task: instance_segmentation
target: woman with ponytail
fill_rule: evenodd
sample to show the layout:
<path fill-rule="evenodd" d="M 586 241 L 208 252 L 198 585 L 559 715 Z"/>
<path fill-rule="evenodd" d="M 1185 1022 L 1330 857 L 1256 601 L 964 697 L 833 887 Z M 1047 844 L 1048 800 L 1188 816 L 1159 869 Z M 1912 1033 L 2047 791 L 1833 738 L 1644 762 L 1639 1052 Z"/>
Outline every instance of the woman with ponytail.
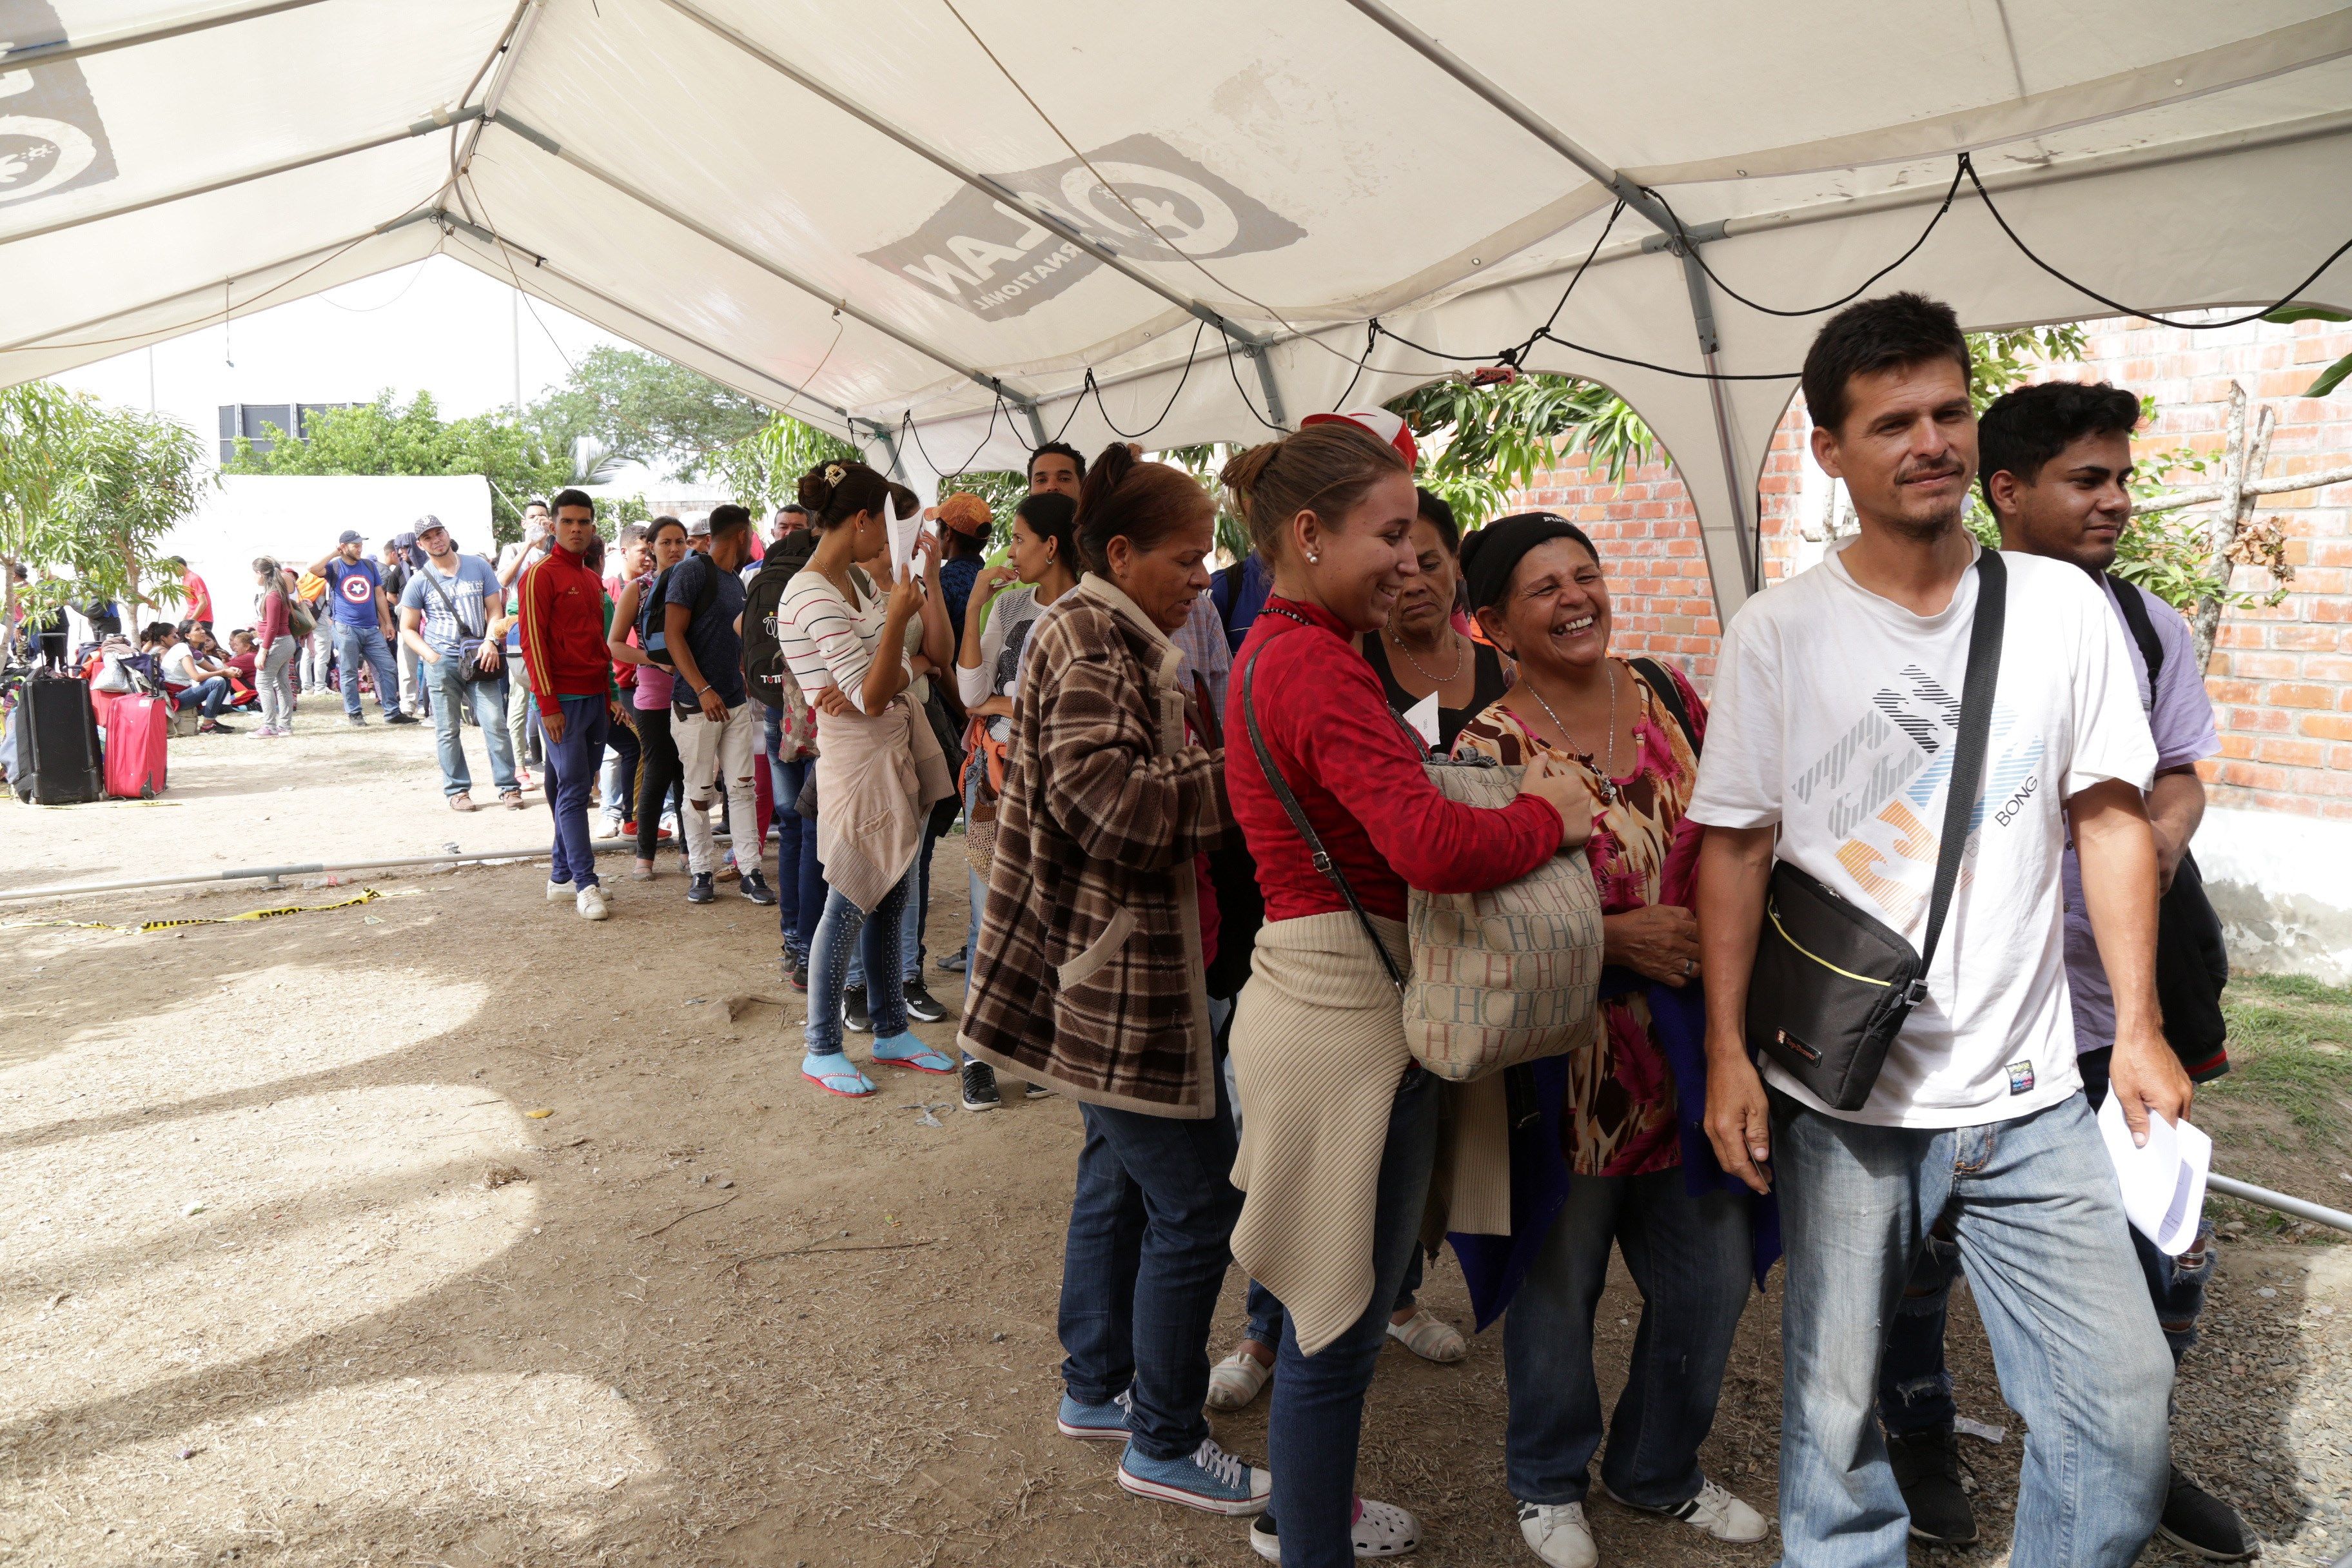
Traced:
<path fill-rule="evenodd" d="M 793 679 L 817 709 L 818 852 L 830 890 L 812 944 L 803 1078 L 828 1092 L 853 1098 L 870 1096 L 876 1087 L 843 1053 L 843 1000 L 852 944 L 863 940 L 875 1061 L 941 1075 L 954 1073 L 954 1061 L 911 1033 L 902 985 L 901 921 L 930 806 L 953 793 L 952 780 L 929 724 L 903 698 L 912 677 L 905 653 L 906 630 L 920 613 L 923 592 L 911 574 L 898 574 L 882 597 L 853 568 L 885 546 L 889 483 L 862 462 L 835 461 L 819 465 L 800 480 L 799 498 L 819 539 L 806 566 L 793 576 L 776 605 L 778 644 Z"/>
<path fill-rule="evenodd" d="M 1395 986 L 1341 885 L 1350 889 L 1400 971 L 1411 968 L 1403 928 L 1408 888 L 1472 893 L 1513 882 L 1590 832 L 1580 786 L 1544 760 L 1530 763 L 1511 805 L 1486 810 L 1449 802 L 1423 773 L 1424 750 L 1395 717 L 1356 639 L 1386 626 L 1402 591 L 1421 571 L 1411 534 L 1419 509 L 1409 464 L 1396 447 L 1351 418 L 1332 418 L 1240 455 L 1223 472 L 1274 575 L 1270 594 L 1234 659 L 1227 786 L 1256 865 L 1265 913 L 1230 1037 L 1244 1123 L 1234 1178 L 1247 1194 L 1233 1237 L 1235 1259 L 1284 1306 L 1267 1438 L 1275 1478 L 1271 1510 L 1254 1525 L 1254 1546 L 1292 1568 L 1342 1568 L 1355 1557 L 1410 1551 L 1420 1529 L 1406 1510 L 1353 1497 L 1363 1399 L 1423 1222 L 1437 1153 L 1441 1086 L 1410 1057 Z M 1454 1140 L 1447 1229 L 1508 1232 L 1507 1166 L 1498 1107 L 1496 1137 Z M 1483 1124 L 1466 1096 L 1463 1125 Z M 1320 854 L 1293 817 L 1312 828 Z"/>
<path fill-rule="evenodd" d="M 1223 754 L 1202 739 L 1213 732 L 1178 679 L 1181 655 L 1171 639 L 1208 584 L 1213 513 L 1209 496 L 1191 476 L 1114 445 L 1085 474 L 1075 535 L 1086 574 L 1033 624 L 1021 662 L 987 897 L 968 979 L 961 1047 L 983 1063 L 1077 1099 L 1086 1129 L 1067 1236 L 1059 1317 L 1066 1388 L 1056 1423 L 1066 1436 L 1124 1444 L 1118 1484 L 1129 1492 L 1232 1516 L 1261 1511 L 1270 1492 L 1267 1474 L 1219 1448 L 1203 1416 L 1209 1336 L 1241 1197 L 1227 1179 L 1237 1146 L 1214 1048 L 1203 977 L 1218 936 L 1202 862 L 1233 830 L 1223 787 Z"/>

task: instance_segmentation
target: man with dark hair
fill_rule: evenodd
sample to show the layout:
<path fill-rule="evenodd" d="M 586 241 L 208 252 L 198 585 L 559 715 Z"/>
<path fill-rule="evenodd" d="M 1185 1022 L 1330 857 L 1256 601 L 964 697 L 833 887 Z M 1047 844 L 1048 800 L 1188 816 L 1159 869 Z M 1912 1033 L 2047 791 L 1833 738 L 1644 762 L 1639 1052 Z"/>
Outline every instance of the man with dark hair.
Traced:
<path fill-rule="evenodd" d="M 1050 492 L 1068 495 L 1074 501 L 1078 498 L 1087 468 L 1086 458 L 1074 447 L 1059 440 L 1043 444 L 1034 450 L 1029 458 L 1026 473 L 1030 493 Z"/>
<path fill-rule="evenodd" d="M 421 518 L 418 537 L 428 559 L 410 578 L 400 604 L 403 645 L 422 661 L 425 679 L 433 692 L 437 756 L 444 777 L 445 796 L 454 811 L 470 812 L 477 808 L 469 795 L 472 779 L 463 746 L 463 718 L 469 708 L 480 727 L 500 804 L 515 810 L 524 806 L 505 720 L 509 679 L 519 679 L 519 668 L 506 658 L 491 628 L 501 617 L 492 608 L 503 600 L 493 568 L 483 558 L 459 555 L 448 529 L 435 516 Z"/>
<path fill-rule="evenodd" d="M 779 508 L 775 514 L 771 538 L 772 542 L 781 543 L 793 533 L 806 530 L 809 523 L 809 516 L 806 509 L 796 502 L 787 502 Z"/>
<path fill-rule="evenodd" d="M 547 791 L 555 824 L 547 894 L 551 902 L 570 896 L 583 919 L 603 921 L 609 914 L 596 868 L 586 809 L 609 730 L 610 656 L 606 648 L 603 584 L 585 559 L 597 539 L 593 498 L 569 488 L 555 495 L 549 550 L 521 574 L 517 595 L 524 665 L 545 744 Z"/>
<path fill-rule="evenodd" d="M 373 672 L 376 696 L 387 724 L 413 724 L 418 721 L 400 709 L 398 679 L 393 651 L 394 620 L 378 564 L 365 557 L 363 537 L 357 530 L 342 531 L 335 551 L 311 565 L 310 572 L 326 582 L 333 629 L 334 647 L 347 721 L 353 727 L 364 726 L 359 681 L 363 665 Z"/>
<path fill-rule="evenodd" d="M 2089 925 L 2111 981 L 2116 1016 L 2108 1090 L 2132 1135 L 2188 1112 L 2192 1087 L 2163 1036 L 2154 987 L 2157 856 L 2143 795 L 2157 763 L 2117 620 L 2084 573 L 2032 555 L 1980 554 L 1960 519 L 1978 454 L 1965 338 L 1948 307 L 1905 293 L 1849 307 L 1824 325 L 1804 365 L 1814 459 L 1848 487 L 1861 531 L 1816 566 L 1751 598 L 1727 629 L 1690 818 L 1706 826 L 1696 899 L 1706 988 L 1707 1132 L 1720 1163 L 1757 1191 L 1777 1190 L 1786 1247 L 1780 1529 L 1786 1563 L 1902 1568 L 1910 1521 L 1875 1413 L 1876 1373 L 1913 1263 L 1932 1226 L 1945 1226 L 1964 1257 L 2006 1396 L 2028 1427 L 2011 1550 L 2016 1562 L 2123 1568 L 2156 1529 L 2167 1488 L 2169 1355 L 2129 1244 L 2114 1167 L 2081 1087 L 2067 997 L 2062 858 L 2071 832 Z M 1760 1081 L 1745 1017 L 1768 899 L 1814 942 L 1832 942 L 1789 901 L 1815 883 L 1918 949 L 1927 944 L 1975 622 L 1997 593 L 2003 626 L 1985 750 L 1947 921 L 1910 1010 L 1859 1107 L 1834 1107 L 1791 1065 L 1842 1042 L 1771 1037 Z"/>
<path fill-rule="evenodd" d="M 746 605 L 745 586 L 739 574 L 751 551 L 751 517 L 746 508 L 730 503 L 714 508 L 708 523 L 708 549 L 691 552 L 669 572 L 663 606 L 666 642 L 675 668 L 672 731 L 679 755 L 686 798 L 682 814 L 689 859 L 688 902 L 705 904 L 715 900 L 715 839 L 708 814 L 722 787 L 726 795 L 742 895 L 759 905 L 777 902 L 761 874 L 753 761 L 762 738 L 764 711 L 751 709 L 743 673 L 743 644 L 739 624 Z"/>
<path fill-rule="evenodd" d="M 2114 386 L 2060 382 L 2018 388 L 1997 399 L 1979 418 L 1980 484 L 2007 550 L 2062 561 L 2079 568 L 2098 584 L 2112 615 L 2128 632 L 2124 646 L 2156 748 L 2156 778 L 2147 795 L 2159 890 L 2168 887 L 2204 812 L 2205 794 L 2194 764 L 2220 750 L 2213 713 L 2184 618 L 2136 586 L 2106 575 L 2130 517 L 2131 435 L 2141 416 L 2137 398 Z M 1931 1233 L 1890 1326 L 1879 1382 L 1879 1409 L 1916 1537 L 1954 1545 L 1976 1540 L 1976 1521 L 1958 1473 L 1952 1385 L 1943 1355 L 1948 1290 L 1961 1266 L 1958 1248 L 1949 1235 Z M 2071 848 L 2064 858 L 2064 956 L 2079 1068 L 2093 1109 L 2105 1098 L 2116 1032 L 2116 1001 L 2084 908 L 2080 870 Z M 2183 1253 L 2170 1258 L 2135 1228 L 2131 1239 L 2176 1368 L 2192 1345 L 2215 1254 L 2210 1219 Z M 2175 1465 L 2158 1525 L 2163 1534 L 2210 1561 L 2237 1561 L 2253 1555 L 2258 1543 L 2228 1503 L 2206 1492 Z M 2226 1069 L 2226 1057 L 2216 1064 L 2186 1064 L 2200 1079 Z"/>
<path fill-rule="evenodd" d="M 160 563 L 163 568 L 178 576 L 184 592 L 183 608 L 184 619 L 210 631 L 214 626 L 215 609 L 208 588 L 202 577 L 193 571 L 184 558 L 174 554 Z"/>
<path fill-rule="evenodd" d="M 500 612 L 493 635 L 504 637 L 505 661 L 511 672 L 520 672 L 521 654 L 520 624 L 512 590 L 521 572 L 551 546 L 551 518 L 547 501 L 535 498 L 524 503 L 520 515 L 523 539 L 501 548 L 495 564 L 500 590 Z M 530 683 L 517 675 L 509 676 L 507 723 L 519 788 L 528 791 L 533 784 L 527 767 L 538 749 L 538 734 L 527 722 L 530 706 Z"/>

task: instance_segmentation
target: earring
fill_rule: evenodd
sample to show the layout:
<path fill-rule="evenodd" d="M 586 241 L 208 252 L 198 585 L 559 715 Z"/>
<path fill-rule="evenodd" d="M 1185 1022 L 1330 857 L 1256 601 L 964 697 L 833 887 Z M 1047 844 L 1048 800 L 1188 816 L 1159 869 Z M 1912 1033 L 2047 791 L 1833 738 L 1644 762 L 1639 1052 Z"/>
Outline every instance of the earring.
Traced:
<path fill-rule="evenodd" d="M 1307 559 L 1311 564 L 1319 563 L 1319 552 L 1310 551 L 1307 554 Z"/>

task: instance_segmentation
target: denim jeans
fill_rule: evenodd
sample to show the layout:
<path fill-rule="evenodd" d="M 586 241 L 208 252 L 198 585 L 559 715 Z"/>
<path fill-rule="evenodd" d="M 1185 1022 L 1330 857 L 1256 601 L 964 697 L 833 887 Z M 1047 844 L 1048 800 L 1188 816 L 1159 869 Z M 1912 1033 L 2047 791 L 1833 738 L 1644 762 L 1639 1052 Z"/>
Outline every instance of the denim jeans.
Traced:
<path fill-rule="evenodd" d="M 483 731 L 495 788 L 502 795 L 517 789 L 514 761 L 504 726 L 508 678 L 502 674 L 488 680 L 466 681 L 456 656 L 445 653 L 439 662 L 425 665 L 424 676 L 434 692 L 433 713 L 438 758 L 447 798 L 469 792 L 472 781 L 463 745 L 462 714 L 469 706 Z"/>
<path fill-rule="evenodd" d="M 1931 1233 L 1906 1284 L 1904 1296 L 1889 1326 L 1886 1348 L 1881 1365 L 1878 1394 L 1880 1420 L 1890 1435 L 1906 1436 L 1953 1428 L 1957 1413 L 1944 1352 L 1949 1289 L 1961 1271 L 1960 1253 L 1948 1226 L 1938 1225 Z M 2198 1339 L 2197 1326 L 2217 1257 L 2210 1219 L 2205 1219 L 2193 1244 L 2178 1258 L 2167 1256 L 2134 1226 L 2128 1231 L 2153 1307 L 2176 1367 Z M 2095 1111 L 2106 1097 L 2109 1049 L 2100 1049 L 2079 1057 L 2087 1102 Z"/>
<path fill-rule="evenodd" d="M 1244 1300 L 1245 1338 L 1270 1348 L 1279 1346 L 1286 1313 L 1281 1302 L 1265 1287 L 1253 1280 L 1249 1281 Z M 1418 1292 L 1423 1281 L 1424 1256 L 1419 1245 L 1415 1247 L 1391 1312 L 1410 1309 L 1416 1304 Z"/>
<path fill-rule="evenodd" d="M 1601 1476 L 1612 1494 L 1643 1508 L 1673 1509 L 1696 1496 L 1703 1483 L 1697 1451 L 1712 1426 L 1726 1363 L 1750 1286 L 1749 1205 L 1745 1195 L 1718 1190 L 1691 1196 L 1680 1168 L 1633 1177 L 1575 1176 L 1564 1206 L 1510 1305 L 1504 1335 L 1509 1402 L 1507 1452 L 1508 1490 L 1519 1501 L 1562 1505 L 1585 1500 L 1589 1465 L 1604 1435 L 1601 1397 L 1593 1363 L 1592 1329 L 1614 1242 L 1644 1300 L 1624 1387 L 1609 1424 Z"/>
<path fill-rule="evenodd" d="M 811 976 L 805 1038 L 807 1054 L 824 1056 L 842 1053 L 841 1005 L 852 950 L 858 948 L 884 980 L 868 993 L 868 1010 L 875 1037 L 880 1039 L 907 1032 L 908 1020 L 901 984 L 899 941 L 901 918 L 911 891 L 911 877 L 902 877 L 868 915 L 837 890 L 829 889 L 812 944 L 810 963 Z"/>
<path fill-rule="evenodd" d="M 920 981 L 924 953 L 922 939 L 923 922 L 927 914 L 930 864 L 937 839 L 927 828 L 918 855 L 907 876 L 912 890 L 900 917 L 899 955 L 902 967 L 902 984 Z M 846 984 L 853 987 L 865 987 L 868 982 L 862 952 L 852 955 Z"/>
<path fill-rule="evenodd" d="M 1092 1405 L 1130 1392 L 1132 1442 L 1146 1458 L 1171 1459 L 1190 1457 L 1211 1434 L 1203 1410 L 1209 1374 L 1207 1343 L 1230 1255 L 1230 1237 L 1244 1198 L 1229 1181 L 1238 1142 L 1221 1102 L 1220 1114 L 1207 1119 L 1171 1118 L 1090 1104 L 1080 1105 L 1085 1131 L 1067 1234 L 1058 1319 L 1065 1384 L 1073 1400 Z"/>
<path fill-rule="evenodd" d="M 216 720 L 221 708 L 230 694 L 229 681 L 224 677 L 213 676 L 172 694 L 171 700 L 176 710 L 200 705 L 201 717 L 206 721 Z"/>
<path fill-rule="evenodd" d="M 560 696 L 565 728 L 561 741 L 547 736 L 535 704 L 530 717 L 542 740 L 547 775 L 546 791 L 555 820 L 551 863 L 551 881 L 570 882 L 577 889 L 598 885 L 593 838 L 587 821 L 588 803 L 610 721 L 605 696 Z"/>
<path fill-rule="evenodd" d="M 817 852 L 817 824 L 800 816 L 795 806 L 815 759 L 775 763 L 778 838 L 777 893 L 782 945 L 793 957 L 805 963 L 813 950 L 814 935 L 828 897 Z"/>
<path fill-rule="evenodd" d="M 390 646 L 378 626 L 357 626 L 338 622 L 334 627 L 334 642 L 346 716 L 356 717 L 362 711 L 359 682 L 362 661 L 373 671 L 375 689 L 381 710 L 387 716 L 399 710 L 397 675 Z"/>
<path fill-rule="evenodd" d="M 2017 1564 L 2118 1568 L 2133 1560 L 2156 1527 L 2168 1479 L 2170 1358 L 2129 1247 L 2114 1170 L 2084 1096 L 2011 1121 L 1949 1129 L 1873 1127 L 1819 1113 L 1775 1092 L 1772 1143 L 1786 1246 L 1780 1507 L 1783 1562 L 1809 1568 L 1904 1568 L 1909 1521 L 1874 1414 L 1878 1366 L 1911 1269 L 1931 1225 L 1945 1218 L 1967 1267 L 2006 1400 L 2027 1426 L 2011 1554 Z"/>
<path fill-rule="evenodd" d="M 1383 1344 L 1393 1302 L 1418 1243 L 1438 1135 L 1439 1100 L 1436 1080 L 1417 1067 L 1408 1069 L 1395 1095 L 1378 1176 L 1373 1237 L 1374 1286 L 1364 1312 L 1355 1324 L 1311 1357 L 1300 1351 L 1293 1323 L 1286 1321 L 1278 1345 L 1267 1436 L 1273 1490 L 1270 1513 L 1277 1522 L 1284 1568 L 1352 1568 L 1352 1504 L 1363 1405 Z"/>

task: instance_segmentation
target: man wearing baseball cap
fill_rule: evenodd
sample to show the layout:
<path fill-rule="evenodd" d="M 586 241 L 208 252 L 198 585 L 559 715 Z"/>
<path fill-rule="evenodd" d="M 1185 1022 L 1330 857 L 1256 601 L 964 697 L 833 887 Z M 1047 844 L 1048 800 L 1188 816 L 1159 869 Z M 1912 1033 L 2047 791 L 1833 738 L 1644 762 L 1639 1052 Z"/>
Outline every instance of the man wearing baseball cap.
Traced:
<path fill-rule="evenodd" d="M 414 724 L 418 721 L 399 709 L 397 672 L 392 649 L 393 618 L 378 565 L 365 557 L 363 536 L 357 531 L 346 529 L 340 535 L 336 551 L 311 565 L 310 572 L 325 581 L 347 721 L 353 727 L 364 726 L 359 683 L 362 661 L 372 669 L 378 700 L 387 724 Z"/>

